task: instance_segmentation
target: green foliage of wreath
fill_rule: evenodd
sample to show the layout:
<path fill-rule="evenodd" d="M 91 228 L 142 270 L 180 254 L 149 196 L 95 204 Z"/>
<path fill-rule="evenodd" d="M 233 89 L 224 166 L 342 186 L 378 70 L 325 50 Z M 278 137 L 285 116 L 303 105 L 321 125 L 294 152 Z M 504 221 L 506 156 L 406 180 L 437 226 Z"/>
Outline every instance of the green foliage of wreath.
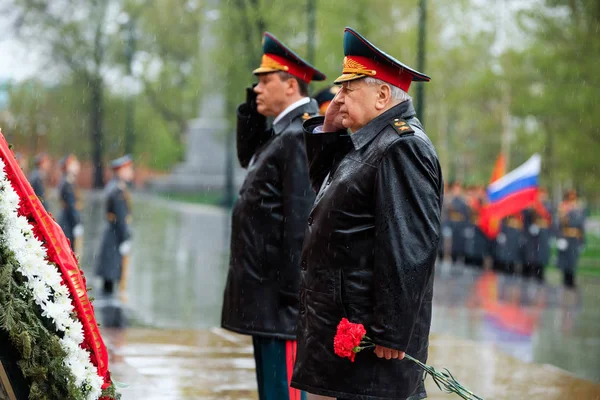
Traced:
<path fill-rule="evenodd" d="M 17 363 L 23 375 L 30 385 L 29 400 L 43 400 L 62 399 L 85 400 L 85 394 L 75 386 L 73 376 L 64 363 L 66 355 L 59 342 L 59 338 L 48 319 L 41 316 L 41 309 L 35 302 L 32 295 L 25 285 L 25 279 L 17 270 L 19 265 L 13 252 L 9 250 L 2 238 L 6 236 L 3 227 L 2 218 L 0 215 L 0 329 L 7 333 L 11 344 L 16 350 L 21 358 Z M 110 398 L 119 398 L 113 385 L 102 393 Z"/>

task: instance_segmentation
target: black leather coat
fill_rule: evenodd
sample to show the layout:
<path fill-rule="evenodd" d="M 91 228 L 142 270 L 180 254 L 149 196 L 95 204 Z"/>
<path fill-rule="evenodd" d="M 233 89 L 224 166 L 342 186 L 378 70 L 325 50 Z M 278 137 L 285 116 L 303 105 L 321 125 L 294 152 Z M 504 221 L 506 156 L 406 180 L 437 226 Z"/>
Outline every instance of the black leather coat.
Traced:
<path fill-rule="evenodd" d="M 368 335 L 376 344 L 406 352 L 422 361 L 427 359 L 433 285 L 433 273 L 440 232 L 440 218 L 443 195 L 442 174 L 435 150 L 417 119 L 410 101 L 406 101 L 385 112 L 350 137 L 343 132 L 312 134 L 315 126 L 322 124 L 323 118 L 313 118 L 304 124 L 312 186 L 319 192 L 308 220 L 308 227 L 302 253 L 301 300 L 298 330 L 298 348 L 292 386 L 317 394 L 348 399 L 400 399 L 424 397 L 423 374 L 410 360 L 387 360 L 377 358 L 371 349 L 361 351 L 353 363 L 334 354 L 333 341 L 337 325 L 343 317 L 365 326 Z"/>
<path fill-rule="evenodd" d="M 238 156 L 243 167 L 249 164 L 248 173 L 233 210 L 229 270 L 224 296 L 222 315 L 222 327 L 239 333 L 284 339 L 294 339 L 299 303 L 300 257 L 307 218 L 314 200 L 314 194 L 310 187 L 302 125 L 304 120 L 319 111 L 315 101 L 294 109 L 274 125 L 270 133 L 247 132 L 256 128 L 242 108 L 238 110 L 238 118 L 242 120 L 238 127 Z M 255 134 L 262 135 L 258 141 Z"/>

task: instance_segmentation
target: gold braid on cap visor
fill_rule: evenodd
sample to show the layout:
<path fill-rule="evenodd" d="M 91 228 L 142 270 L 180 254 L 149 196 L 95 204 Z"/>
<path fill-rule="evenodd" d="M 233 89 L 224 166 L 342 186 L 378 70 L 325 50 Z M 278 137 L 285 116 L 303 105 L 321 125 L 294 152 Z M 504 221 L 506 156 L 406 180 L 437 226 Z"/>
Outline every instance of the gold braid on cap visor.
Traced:
<path fill-rule="evenodd" d="M 288 71 L 289 67 L 282 64 L 278 62 L 274 59 L 270 57 L 266 54 L 265 53 L 262 57 L 261 62 L 260 69 L 264 68 L 277 70 L 284 71 Z"/>
<path fill-rule="evenodd" d="M 367 69 L 365 66 L 354 60 L 347 57 L 345 57 L 343 63 L 343 69 L 342 74 L 359 74 L 371 76 L 376 76 L 376 70 Z"/>

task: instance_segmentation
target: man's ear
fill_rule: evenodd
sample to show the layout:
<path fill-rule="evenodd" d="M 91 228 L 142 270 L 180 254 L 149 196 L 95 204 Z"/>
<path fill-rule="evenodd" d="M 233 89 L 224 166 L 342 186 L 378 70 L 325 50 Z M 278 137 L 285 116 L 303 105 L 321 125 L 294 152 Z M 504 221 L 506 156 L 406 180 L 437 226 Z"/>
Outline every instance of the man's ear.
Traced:
<path fill-rule="evenodd" d="M 387 107 L 387 106 L 391 100 L 391 89 L 389 85 L 385 84 L 382 84 L 378 86 L 375 107 L 377 110 L 381 110 Z"/>
<path fill-rule="evenodd" d="M 287 79 L 285 83 L 286 87 L 286 92 L 288 95 L 292 95 L 297 92 L 299 91 L 298 82 L 295 80 L 297 79 L 289 78 L 291 79 Z"/>

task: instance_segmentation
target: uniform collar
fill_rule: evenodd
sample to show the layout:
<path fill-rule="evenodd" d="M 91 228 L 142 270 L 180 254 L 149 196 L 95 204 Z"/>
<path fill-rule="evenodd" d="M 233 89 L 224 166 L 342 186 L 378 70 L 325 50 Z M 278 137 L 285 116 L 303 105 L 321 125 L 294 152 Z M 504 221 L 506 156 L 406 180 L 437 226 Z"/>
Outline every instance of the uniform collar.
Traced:
<path fill-rule="evenodd" d="M 306 97 L 287 107 L 283 112 L 278 115 L 273 124 L 273 130 L 276 135 L 281 133 L 294 119 L 303 114 L 306 113 L 313 115 L 318 113 L 318 107 L 316 101 Z"/>
<path fill-rule="evenodd" d="M 391 123 L 394 118 L 408 119 L 414 116 L 416 113 L 411 100 L 409 99 L 393 107 L 375 118 L 355 133 L 351 134 L 350 136 L 356 150 L 358 150 L 371 141 L 383 128 Z"/>

